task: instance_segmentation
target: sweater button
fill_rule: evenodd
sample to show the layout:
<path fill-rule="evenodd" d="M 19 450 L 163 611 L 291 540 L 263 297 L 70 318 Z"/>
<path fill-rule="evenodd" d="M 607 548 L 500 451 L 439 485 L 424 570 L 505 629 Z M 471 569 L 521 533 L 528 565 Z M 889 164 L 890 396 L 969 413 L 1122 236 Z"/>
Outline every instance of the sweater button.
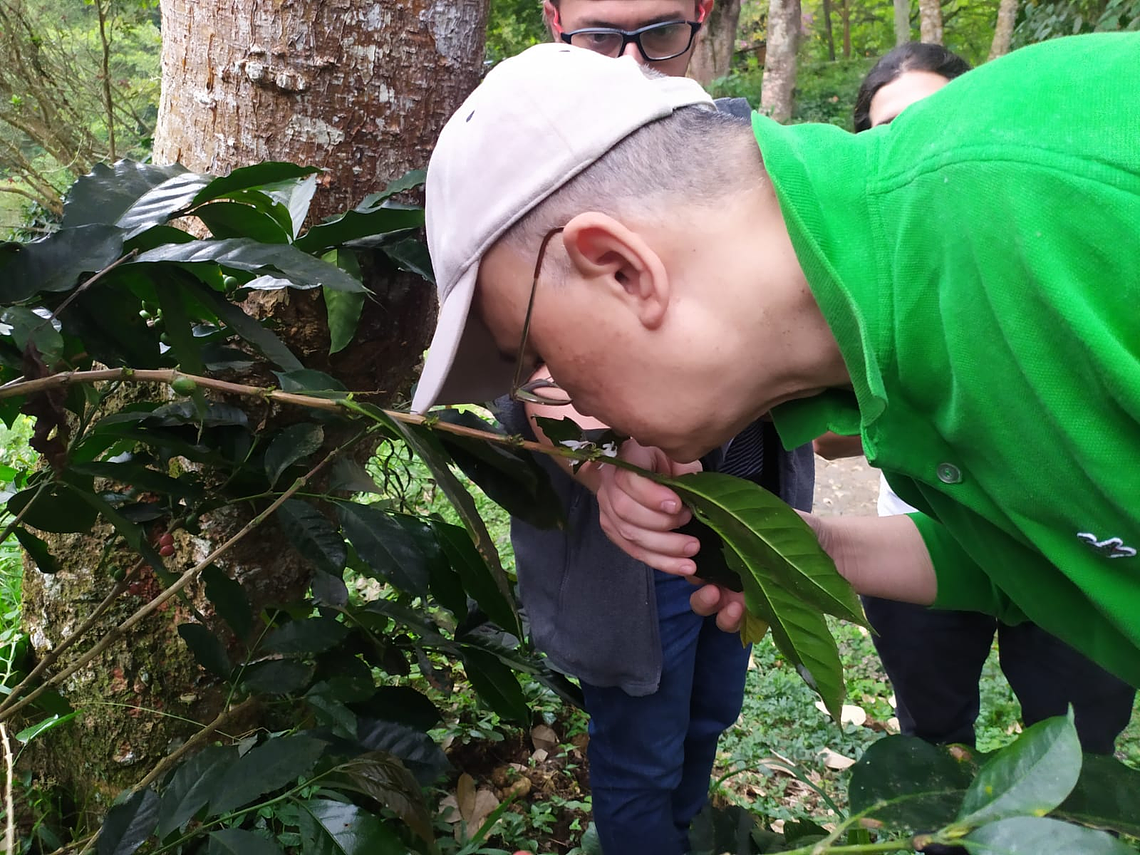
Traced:
<path fill-rule="evenodd" d="M 950 463 L 945 462 L 938 465 L 936 471 L 938 479 L 946 484 L 959 484 L 962 480 L 962 474 L 958 467 Z"/>

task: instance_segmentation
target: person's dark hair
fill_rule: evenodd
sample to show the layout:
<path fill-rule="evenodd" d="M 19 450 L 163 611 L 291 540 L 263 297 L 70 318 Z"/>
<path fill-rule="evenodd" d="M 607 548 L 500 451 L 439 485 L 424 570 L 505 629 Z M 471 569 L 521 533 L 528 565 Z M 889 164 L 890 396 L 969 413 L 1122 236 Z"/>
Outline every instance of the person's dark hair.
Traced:
<path fill-rule="evenodd" d="M 967 61 L 940 45 L 917 42 L 910 42 L 895 48 L 881 58 L 866 76 L 859 89 L 854 106 L 854 128 L 857 133 L 871 128 L 870 107 L 873 97 L 880 89 L 896 80 L 903 74 L 910 71 L 924 71 L 934 73 L 951 80 L 969 71 L 971 67 Z"/>

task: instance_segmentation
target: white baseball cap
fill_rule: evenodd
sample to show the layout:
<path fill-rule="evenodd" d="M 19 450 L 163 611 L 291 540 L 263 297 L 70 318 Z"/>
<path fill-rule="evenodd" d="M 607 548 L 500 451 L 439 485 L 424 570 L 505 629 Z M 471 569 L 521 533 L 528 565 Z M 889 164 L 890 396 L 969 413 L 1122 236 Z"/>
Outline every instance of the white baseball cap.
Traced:
<path fill-rule="evenodd" d="M 480 319 L 469 316 L 480 262 L 492 245 L 530 210 L 636 130 L 685 106 L 706 105 L 713 110 L 713 101 L 694 80 L 648 74 L 630 57 L 612 59 L 582 48 L 553 43 L 538 45 L 497 65 L 444 126 L 429 164 L 426 189 L 427 234 L 440 304 L 436 331 L 413 399 L 412 410 L 421 413 L 436 403 L 484 402 L 509 392 L 515 364 L 500 353 Z"/>

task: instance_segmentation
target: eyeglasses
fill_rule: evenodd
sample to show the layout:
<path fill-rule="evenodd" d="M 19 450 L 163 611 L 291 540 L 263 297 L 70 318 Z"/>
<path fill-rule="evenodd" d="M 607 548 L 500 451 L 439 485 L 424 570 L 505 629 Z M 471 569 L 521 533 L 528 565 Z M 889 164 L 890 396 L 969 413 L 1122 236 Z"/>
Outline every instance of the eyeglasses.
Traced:
<path fill-rule="evenodd" d="M 646 62 L 659 62 L 675 58 L 687 52 L 702 24 L 697 21 L 671 21 L 654 24 L 630 31 L 613 28 L 586 28 L 568 32 L 558 32 L 562 41 L 571 45 L 584 48 L 612 58 L 621 57 L 630 43 L 635 43 Z"/>
<path fill-rule="evenodd" d="M 547 248 L 552 238 L 564 230 L 560 227 L 549 231 L 541 242 L 536 261 L 531 290 L 522 330 L 522 335 L 516 357 L 516 366 L 510 394 L 511 399 L 518 402 L 554 406 L 563 406 L 572 403 L 570 395 L 551 378 L 537 378 L 524 383 L 523 379 L 526 366 L 525 354 L 532 314 L 540 272 Z"/>

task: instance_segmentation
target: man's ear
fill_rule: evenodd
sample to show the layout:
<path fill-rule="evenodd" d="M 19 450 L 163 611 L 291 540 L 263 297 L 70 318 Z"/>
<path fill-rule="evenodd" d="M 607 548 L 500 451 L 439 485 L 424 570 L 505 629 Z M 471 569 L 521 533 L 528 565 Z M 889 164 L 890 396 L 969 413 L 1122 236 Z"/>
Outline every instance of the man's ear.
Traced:
<path fill-rule="evenodd" d="M 543 16 L 548 29 L 553 37 L 557 40 L 559 28 L 559 23 L 558 10 L 550 0 L 544 0 L 543 7 Z"/>
<path fill-rule="evenodd" d="M 571 219 L 564 228 L 562 238 L 570 263 L 580 277 L 603 288 L 612 296 L 633 310 L 645 327 L 655 329 L 662 323 L 670 301 L 671 293 L 669 279 L 662 259 L 643 237 L 609 215 L 596 212 L 586 212 Z"/>
<path fill-rule="evenodd" d="M 703 22 L 701 23 L 708 21 L 711 14 L 714 3 L 714 0 L 698 0 L 697 7 L 698 21 Z"/>

